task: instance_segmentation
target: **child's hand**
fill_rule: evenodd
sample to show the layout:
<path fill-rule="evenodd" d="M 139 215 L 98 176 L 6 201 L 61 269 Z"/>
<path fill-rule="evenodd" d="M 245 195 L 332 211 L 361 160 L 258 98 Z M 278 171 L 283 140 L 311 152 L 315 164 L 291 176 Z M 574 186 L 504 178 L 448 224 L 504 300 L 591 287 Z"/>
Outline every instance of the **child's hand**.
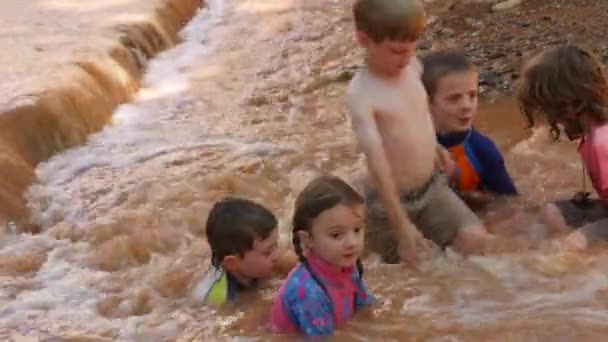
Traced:
<path fill-rule="evenodd" d="M 428 255 L 430 251 L 432 245 L 430 241 L 424 238 L 420 232 L 412 225 L 408 235 L 400 238 L 399 245 L 399 255 L 403 263 L 409 267 L 416 268 L 416 266 L 421 257 L 421 256 Z"/>
<path fill-rule="evenodd" d="M 493 200 L 495 198 L 491 194 L 478 191 L 471 191 L 463 193 L 462 192 L 462 196 L 465 202 L 470 205 L 475 206 L 479 206 L 487 204 Z"/>
<path fill-rule="evenodd" d="M 449 151 L 442 146 L 438 144 L 437 151 L 437 158 L 436 160 L 437 168 L 449 177 L 451 178 L 454 173 L 456 169 L 456 165 L 454 160 L 453 160 Z"/>
<path fill-rule="evenodd" d="M 453 176 L 456 170 L 456 164 L 453 159 L 449 158 L 447 158 L 444 163 L 443 166 L 442 171 L 450 178 Z"/>

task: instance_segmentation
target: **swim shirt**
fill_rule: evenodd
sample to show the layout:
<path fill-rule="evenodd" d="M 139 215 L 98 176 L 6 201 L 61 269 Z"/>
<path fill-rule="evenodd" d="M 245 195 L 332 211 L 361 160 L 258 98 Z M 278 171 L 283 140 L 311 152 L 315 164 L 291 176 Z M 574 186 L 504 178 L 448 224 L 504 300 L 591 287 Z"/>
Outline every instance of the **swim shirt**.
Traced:
<path fill-rule="evenodd" d="M 277 294 L 271 311 L 270 326 L 271 330 L 276 333 L 297 333 L 307 336 L 324 336 L 332 334 L 336 326 L 352 317 L 355 310 L 372 302 L 372 297 L 368 294 L 362 279 L 356 267 L 340 268 L 330 264 L 312 253 L 307 253 L 308 264 L 319 281 L 323 282 L 327 293 L 311 275 L 308 269 L 302 264 L 297 265 L 290 273 Z"/>
<path fill-rule="evenodd" d="M 449 151 L 456 164 L 456 170 L 451 180 L 451 187 L 458 192 L 477 191 L 486 191 L 498 194 L 516 195 L 517 191 L 509 174 L 506 169 L 503 157 L 493 141 L 491 139 L 472 128 L 464 132 L 452 133 L 438 136 L 438 142 Z"/>
<path fill-rule="evenodd" d="M 254 280 L 250 286 L 243 285 L 239 282 L 228 272 L 221 268 L 212 267 L 199 284 L 194 291 L 193 293 L 202 294 L 202 298 L 205 303 L 215 305 L 220 305 L 234 300 L 238 294 L 247 290 L 257 287 L 257 281 Z"/>
<path fill-rule="evenodd" d="M 578 150 L 594 188 L 601 200 L 608 200 L 608 123 L 594 127 L 581 141 Z"/>

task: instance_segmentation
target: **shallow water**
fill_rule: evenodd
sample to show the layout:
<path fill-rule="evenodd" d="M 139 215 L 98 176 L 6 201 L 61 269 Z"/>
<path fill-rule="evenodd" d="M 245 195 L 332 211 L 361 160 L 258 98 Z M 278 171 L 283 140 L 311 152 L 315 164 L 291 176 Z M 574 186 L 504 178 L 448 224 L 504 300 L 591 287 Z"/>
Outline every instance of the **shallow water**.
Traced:
<path fill-rule="evenodd" d="M 353 49 L 345 5 L 337 1 L 239 1 L 211 2 L 212 11 L 203 10 L 183 32 L 184 43 L 153 60 L 138 98 L 115 111 L 113 124 L 90 138 L 86 145 L 63 152 L 37 168 L 38 181 L 27 194 L 34 221 L 44 229 L 39 235 L 15 235 L 7 231 L 0 241 L 0 339 L 5 340 L 12 334 L 80 340 L 87 338 L 128 341 L 196 341 L 228 340 L 230 336 L 262 341 L 272 340 L 264 328 L 274 287 L 241 299 L 237 304 L 216 312 L 193 301 L 192 292 L 209 263 L 208 248 L 204 240 L 204 222 L 212 202 L 230 193 L 253 198 L 273 209 L 279 217 L 283 243 L 289 242 L 287 225 L 294 195 L 318 172 L 330 172 L 352 180 L 362 169 L 361 158 L 356 152 L 342 103 L 344 83 L 334 81 L 342 65 L 357 65 L 361 56 Z M 524 238 L 509 242 L 491 255 L 464 260 L 452 251 L 423 263 L 421 272 L 408 271 L 397 265 L 382 265 L 372 256 L 365 260 L 367 284 L 378 301 L 337 333 L 336 340 L 363 341 L 382 339 L 388 341 L 543 341 L 598 340 L 607 333 L 608 254 L 602 247 L 580 254 L 552 251 L 546 242 L 530 244 Z M 477 127 L 493 136 L 502 150 L 523 198 L 491 207 L 484 215 L 492 230 L 505 236 L 524 230 L 540 204 L 558 196 L 566 196 L 581 186 L 581 169 L 571 142 L 549 142 L 544 128 L 528 133 L 514 106 L 508 100 L 484 104 Z"/>

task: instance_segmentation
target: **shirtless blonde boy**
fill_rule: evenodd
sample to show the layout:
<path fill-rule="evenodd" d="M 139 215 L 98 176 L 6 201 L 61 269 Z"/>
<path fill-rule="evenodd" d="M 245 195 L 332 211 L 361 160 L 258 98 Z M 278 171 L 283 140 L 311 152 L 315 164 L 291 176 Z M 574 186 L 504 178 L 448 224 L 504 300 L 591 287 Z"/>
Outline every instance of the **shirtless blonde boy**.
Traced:
<path fill-rule="evenodd" d="M 442 247 L 452 244 L 461 252 L 468 253 L 479 251 L 488 235 L 480 220 L 449 187 L 438 166 L 447 165 L 448 157 L 447 151 L 438 145 L 432 119 L 429 111 L 427 94 L 421 81 L 422 65 L 415 55 L 417 36 L 425 30 L 425 16 L 423 6 L 419 0 L 356 0 L 354 11 L 357 39 L 366 54 L 366 68 L 358 72 L 350 83 L 348 94 L 348 102 L 354 131 L 359 147 L 366 156 L 368 167 L 368 177 L 365 190 L 368 213 L 367 241 L 371 250 L 380 254 L 386 262 L 398 264 L 400 257 L 409 263 L 415 262 L 417 249 L 426 247 L 424 236 Z"/>

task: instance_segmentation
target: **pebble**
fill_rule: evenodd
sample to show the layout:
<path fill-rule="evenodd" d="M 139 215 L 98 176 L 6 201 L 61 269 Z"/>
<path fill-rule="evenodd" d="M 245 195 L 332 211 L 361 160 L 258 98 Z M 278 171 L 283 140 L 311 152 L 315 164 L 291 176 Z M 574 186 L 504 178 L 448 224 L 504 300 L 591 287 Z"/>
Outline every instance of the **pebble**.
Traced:
<path fill-rule="evenodd" d="M 522 4 L 522 0 L 508 0 L 497 4 L 492 7 L 493 11 L 501 11 L 511 9 Z"/>

